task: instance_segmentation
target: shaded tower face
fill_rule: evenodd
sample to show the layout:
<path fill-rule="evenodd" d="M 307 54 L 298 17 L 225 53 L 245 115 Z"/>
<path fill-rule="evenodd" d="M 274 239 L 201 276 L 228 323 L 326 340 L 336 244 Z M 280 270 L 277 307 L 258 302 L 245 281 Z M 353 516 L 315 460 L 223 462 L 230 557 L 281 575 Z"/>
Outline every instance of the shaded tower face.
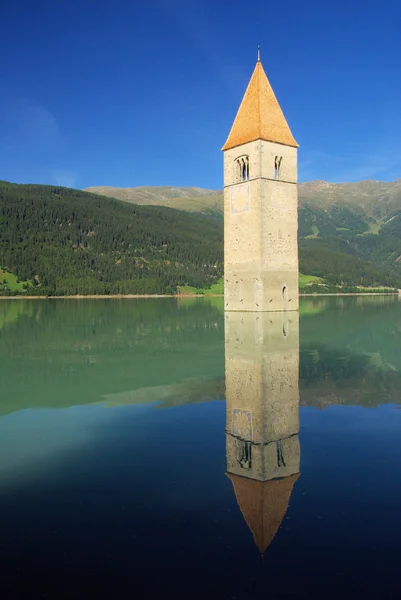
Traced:
<path fill-rule="evenodd" d="M 226 439 L 227 473 L 231 480 L 239 506 L 259 549 L 263 553 L 273 538 L 285 515 L 293 486 L 299 475 L 300 465 L 299 424 L 299 326 L 297 313 L 277 313 L 268 314 L 227 312 L 225 318 L 226 404 Z"/>
<path fill-rule="evenodd" d="M 298 241 L 297 144 L 291 132 L 260 62 L 258 61 L 224 147 L 224 250 L 225 311 L 285 311 L 298 309 Z"/>

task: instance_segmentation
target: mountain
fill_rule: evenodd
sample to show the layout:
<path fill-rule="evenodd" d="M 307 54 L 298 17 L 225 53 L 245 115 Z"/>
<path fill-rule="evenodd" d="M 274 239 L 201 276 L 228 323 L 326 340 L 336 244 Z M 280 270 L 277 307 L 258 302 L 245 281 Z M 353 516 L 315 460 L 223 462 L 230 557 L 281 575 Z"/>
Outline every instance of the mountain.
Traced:
<path fill-rule="evenodd" d="M 401 273 L 401 179 L 394 182 L 384 182 L 369 180 L 353 183 L 336 184 L 318 180 L 299 184 L 299 217 L 300 263 L 301 272 L 323 277 L 335 285 L 352 282 L 356 285 L 370 286 L 381 280 L 384 285 L 399 285 Z M 223 211 L 223 192 L 196 188 L 163 187 L 125 188 L 86 188 L 104 195 L 117 197 L 131 203 L 167 205 L 172 208 L 178 208 L 192 212 L 211 214 L 222 219 Z"/>
<path fill-rule="evenodd" d="M 299 185 L 299 204 L 303 217 L 300 225 L 304 227 L 301 236 L 314 235 L 326 236 L 336 231 L 343 231 L 348 229 L 357 233 L 370 233 L 377 234 L 391 218 L 401 210 L 401 179 L 391 183 L 367 180 L 356 183 L 350 183 L 334 184 L 322 181 L 305 182 Z M 312 218 L 310 218 L 307 209 L 311 212 Z"/>
<path fill-rule="evenodd" d="M 374 265 L 389 276 L 387 281 L 398 279 L 401 274 L 401 180 L 393 182 L 383 182 L 367 180 L 356 183 L 333 184 L 321 181 L 304 183 L 299 186 L 299 232 L 301 256 L 306 260 L 311 273 L 326 277 L 330 269 L 338 275 L 344 269 L 348 272 L 351 262 L 354 266 L 354 271 L 362 266 L 357 261 L 364 261 Z M 361 285 L 366 285 L 368 280 L 361 268 Z M 332 260 L 323 268 L 322 261 L 330 256 Z M 349 267 L 344 263 L 346 259 L 350 261 Z"/>
<path fill-rule="evenodd" d="M 135 192 L 142 205 L 82 191 L 53 186 L 23 185 L 0 182 L 0 294 L 21 293 L 28 287 L 31 294 L 116 294 L 173 293 L 179 286 L 190 285 L 194 292 L 217 284 L 223 275 L 223 225 L 221 211 L 222 193 L 198 188 L 141 188 Z M 309 291 L 336 291 L 335 286 L 342 286 L 343 291 L 349 291 L 352 286 L 376 287 L 383 286 L 401 288 L 401 210 L 400 183 L 362 182 L 358 184 L 326 184 L 322 181 L 300 185 L 299 233 L 300 271 L 305 275 L 323 278 L 324 282 L 308 280 Z M 187 210 L 172 209 L 179 201 Z"/>
<path fill-rule="evenodd" d="M 354 211 L 373 220 L 382 220 L 392 215 L 393 211 L 401 209 L 401 179 L 394 182 L 384 182 L 373 180 L 366 180 L 354 183 L 339 183 L 335 184 L 319 180 L 299 184 L 299 194 L 301 208 L 305 203 L 315 205 L 323 209 L 329 209 L 335 205 L 343 205 Z"/>
<path fill-rule="evenodd" d="M 132 205 L 119 201 L 76 190 L 53 186 L 23 185 L 0 182 L 0 293 L 9 291 L 6 275 L 13 273 L 30 288 L 30 293 L 54 294 L 129 293 L 172 293 L 178 285 L 188 284 L 197 287 L 211 286 L 221 278 L 223 270 L 223 248 L 221 223 L 209 217 L 162 207 Z"/>

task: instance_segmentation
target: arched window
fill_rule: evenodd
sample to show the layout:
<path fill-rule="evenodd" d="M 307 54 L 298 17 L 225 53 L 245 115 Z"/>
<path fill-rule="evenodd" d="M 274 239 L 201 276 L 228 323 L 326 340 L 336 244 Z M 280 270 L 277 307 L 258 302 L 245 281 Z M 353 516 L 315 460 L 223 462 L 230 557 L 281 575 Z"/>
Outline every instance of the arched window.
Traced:
<path fill-rule="evenodd" d="M 277 466 L 279 467 L 286 466 L 286 464 L 284 456 L 282 447 L 281 442 L 279 439 L 276 443 L 277 457 Z"/>
<path fill-rule="evenodd" d="M 243 158 L 242 161 L 242 179 L 244 182 L 247 178 L 247 171 L 246 162 Z"/>
<path fill-rule="evenodd" d="M 236 159 L 236 179 L 239 181 L 244 181 L 249 180 L 250 176 L 249 171 L 249 157 L 247 156 L 243 156 Z"/>
<path fill-rule="evenodd" d="M 252 446 L 250 441 L 237 440 L 237 460 L 241 467 L 245 469 L 250 469 L 252 465 Z"/>
<path fill-rule="evenodd" d="M 285 284 L 282 288 L 282 300 L 285 302 L 287 302 L 288 298 L 288 290 L 286 285 Z"/>
<path fill-rule="evenodd" d="M 279 179 L 280 177 L 280 170 L 282 158 L 283 157 L 275 156 L 274 169 L 274 177 L 275 179 Z"/>

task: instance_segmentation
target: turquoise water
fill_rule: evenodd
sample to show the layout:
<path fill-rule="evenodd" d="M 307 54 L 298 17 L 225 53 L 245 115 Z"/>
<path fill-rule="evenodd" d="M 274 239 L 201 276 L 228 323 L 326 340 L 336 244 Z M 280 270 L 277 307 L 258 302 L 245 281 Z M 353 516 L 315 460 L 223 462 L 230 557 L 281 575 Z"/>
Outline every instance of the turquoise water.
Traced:
<path fill-rule="evenodd" d="M 227 598 L 401 598 L 398 561 L 401 533 L 399 465 L 401 460 L 401 304 L 396 297 L 303 298 L 299 315 L 224 315 L 222 299 L 76 300 L 1 301 L 0 306 L 0 544 L 2 598 L 82 598 L 106 596 L 116 598 L 206 597 Z"/>

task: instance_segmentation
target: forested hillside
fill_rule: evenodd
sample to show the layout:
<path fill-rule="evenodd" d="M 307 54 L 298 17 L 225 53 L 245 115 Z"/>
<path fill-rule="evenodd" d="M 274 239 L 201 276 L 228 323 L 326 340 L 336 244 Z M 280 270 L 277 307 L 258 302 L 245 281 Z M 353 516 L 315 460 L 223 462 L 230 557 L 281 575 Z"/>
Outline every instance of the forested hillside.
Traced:
<path fill-rule="evenodd" d="M 0 269 L 16 274 L 20 281 L 32 282 L 28 293 L 52 294 L 163 293 L 175 291 L 177 285 L 187 284 L 204 287 L 215 283 L 223 274 L 223 245 L 221 224 L 207 217 L 159 207 L 141 207 L 79 191 L 60 187 L 33 185 L 22 185 L 0 182 Z M 7 285 L 3 285 L 3 294 L 9 289 Z M 0 289 L 3 282 L 0 275 Z"/>
<path fill-rule="evenodd" d="M 21 293 L 54 295 L 75 294 L 131 294 L 175 293 L 178 285 L 207 288 L 219 281 L 223 273 L 223 221 L 216 216 L 155 206 L 142 206 L 82 191 L 52 186 L 22 185 L 0 182 L 0 294 Z M 321 277 L 328 286 L 341 286 L 346 290 L 352 286 L 401 288 L 401 197 L 399 184 L 384 184 L 387 196 L 377 197 L 358 191 L 361 184 L 341 184 L 351 187 L 350 197 L 339 197 L 337 185 L 311 181 L 300 193 L 299 228 L 300 271 L 304 274 Z M 181 198 L 213 198 L 216 202 L 216 194 L 201 193 L 197 187 L 193 193 L 184 187 Z M 157 198 L 156 190 L 165 192 L 165 188 L 146 188 L 143 202 Z M 180 188 L 167 188 L 175 195 Z M 315 284 L 311 291 L 323 291 Z M 304 197 L 305 190 L 310 195 L 309 199 Z"/>

